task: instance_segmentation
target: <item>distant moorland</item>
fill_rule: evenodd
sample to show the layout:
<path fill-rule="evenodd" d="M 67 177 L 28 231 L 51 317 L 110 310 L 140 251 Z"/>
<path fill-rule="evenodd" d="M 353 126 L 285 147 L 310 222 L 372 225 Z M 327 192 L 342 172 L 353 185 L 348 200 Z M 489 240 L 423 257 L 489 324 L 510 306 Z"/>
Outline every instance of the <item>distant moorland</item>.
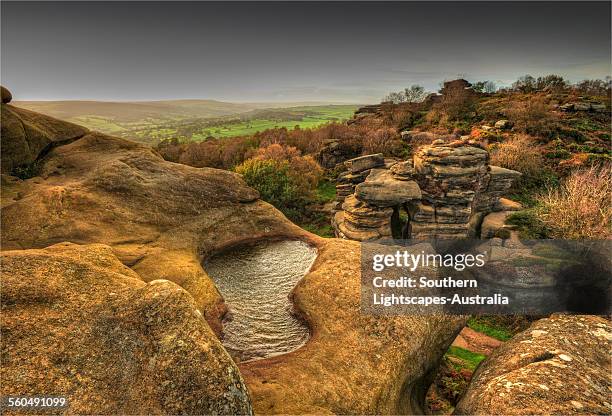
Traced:
<path fill-rule="evenodd" d="M 181 142 L 200 141 L 211 137 L 220 138 L 246 135 L 272 128 L 293 127 L 311 128 L 333 121 L 341 121 L 351 118 L 358 105 L 343 104 L 339 105 L 315 102 L 309 103 L 233 103 L 210 100 L 170 100 L 168 101 L 133 102 L 74 101 L 20 101 L 14 103 L 23 108 L 43 113 L 81 125 L 91 129 L 149 144 L 156 144 L 165 139 L 177 139 Z"/>

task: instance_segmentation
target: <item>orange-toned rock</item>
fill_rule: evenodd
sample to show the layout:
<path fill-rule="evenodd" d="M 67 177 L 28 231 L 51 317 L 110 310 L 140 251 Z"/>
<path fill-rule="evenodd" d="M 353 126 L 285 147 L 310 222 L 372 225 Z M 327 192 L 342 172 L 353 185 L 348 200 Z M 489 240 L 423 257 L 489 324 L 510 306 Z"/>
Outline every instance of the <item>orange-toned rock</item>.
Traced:
<path fill-rule="evenodd" d="M 2 253 L 2 339 L 1 394 L 22 396 L 49 395 L 67 397 L 71 414 L 252 414 L 247 389 L 237 368 L 201 315 L 190 295 L 174 283 L 158 280 L 147 284 L 114 256 L 110 247 L 102 245 L 78 245 L 63 243 L 40 250 L 7 251 Z"/>

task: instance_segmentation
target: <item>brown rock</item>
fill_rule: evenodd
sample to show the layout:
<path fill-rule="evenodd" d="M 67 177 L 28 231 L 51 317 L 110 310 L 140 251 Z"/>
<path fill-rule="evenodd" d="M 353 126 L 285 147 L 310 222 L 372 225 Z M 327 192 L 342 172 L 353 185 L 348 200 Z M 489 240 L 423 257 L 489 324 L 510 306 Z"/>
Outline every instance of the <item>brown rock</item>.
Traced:
<path fill-rule="evenodd" d="M 513 213 L 510 211 L 501 211 L 492 213 L 485 216 L 482 222 L 481 229 L 481 237 L 483 239 L 496 237 L 501 238 L 508 238 L 510 235 L 510 230 L 512 230 L 516 227 L 506 224 L 506 219 Z"/>
<path fill-rule="evenodd" d="M 494 208 L 495 211 L 518 211 L 523 209 L 523 206 L 518 202 L 505 198 L 499 198 Z"/>
<path fill-rule="evenodd" d="M 302 348 L 289 354 L 259 361 L 246 362 L 239 365 L 252 395 L 255 413 L 284 414 L 424 414 L 423 403 L 425 392 L 438 360 L 456 336 L 465 320 L 455 316 L 412 316 L 376 317 L 360 312 L 361 285 L 360 278 L 360 245 L 354 241 L 325 239 L 325 244 L 319 248 L 319 256 L 310 273 L 299 283 L 294 292 L 297 305 L 310 322 L 313 333 L 311 340 Z"/>
<path fill-rule="evenodd" d="M 12 99 L 12 95 L 8 89 L 3 86 L 0 86 L 1 103 L 5 104 L 9 103 Z"/>
<path fill-rule="evenodd" d="M 13 172 L 16 168 L 27 169 L 35 162 L 51 150 L 54 146 L 68 143 L 86 134 L 88 130 L 83 127 L 9 105 L 2 105 L 1 110 L 1 134 L 0 148 L 2 173 Z"/>
<path fill-rule="evenodd" d="M 529 328 L 502 345 L 478 368 L 464 396 L 455 410 L 455 414 L 466 415 L 480 415 L 503 414 L 507 415 L 544 414 L 566 415 L 573 414 L 610 414 L 610 392 L 612 382 L 610 375 L 610 351 L 612 347 L 612 327 L 607 319 L 591 316 L 556 315 L 536 322 Z"/>
<path fill-rule="evenodd" d="M 438 317 L 376 317 L 362 314 L 360 309 L 359 246 L 354 242 L 319 238 L 298 228 L 270 205 L 258 200 L 258 194 L 235 173 L 207 168 L 199 169 L 165 161 L 152 149 L 132 142 L 96 133 L 91 133 L 71 143 L 55 147 L 40 161 L 39 176 L 17 183 L 21 197 L 11 198 L 2 209 L 2 246 L 3 250 L 41 248 L 64 240 L 84 244 L 100 242 L 107 244 L 122 263 L 132 268 L 133 281 L 137 282 L 136 274 L 152 284 L 138 283 L 143 297 L 153 303 L 158 279 L 168 279 L 182 286 L 186 292 L 171 283 L 162 283 L 176 296 L 192 297 L 189 310 L 198 308 L 213 328 L 219 329 L 219 316 L 223 313 L 222 298 L 201 264 L 209 255 L 226 247 L 252 240 L 286 237 L 303 239 L 317 246 L 320 254 L 310 273 L 302 279 L 292 294 L 296 308 L 309 324 L 313 335 L 308 343 L 296 351 L 264 360 L 241 363 L 240 368 L 245 377 L 257 413 L 421 413 L 428 378 L 443 353 L 465 322 L 460 318 Z M 210 414 L 198 400 L 216 392 L 233 374 L 227 372 L 225 378 L 205 366 L 193 363 L 191 354 L 184 360 L 194 368 L 183 373 L 184 364 L 179 364 L 177 374 L 151 363 L 152 369 L 164 376 L 163 380 L 151 375 L 151 387 L 145 391 L 136 391 L 142 384 L 135 377 L 100 380 L 118 391 L 91 403 L 103 403 L 97 408 L 83 408 L 81 413 L 173 413 Z M 129 288 L 118 291 L 93 286 L 83 299 L 107 299 L 106 293 L 118 293 L 117 303 L 109 301 L 92 310 L 61 309 L 54 317 L 55 322 L 72 322 L 82 314 L 94 323 L 98 317 L 94 312 L 100 311 L 116 320 L 124 317 L 137 336 L 148 320 L 165 319 L 164 311 L 158 308 L 148 315 L 135 294 L 129 298 Z M 201 387 L 199 373 L 211 371 L 210 387 L 201 388 L 202 396 L 188 389 L 192 402 L 181 407 L 182 395 L 165 395 L 176 378 L 193 389 Z M 87 372 L 67 377 L 69 384 L 75 377 L 82 391 L 98 391 L 97 377 L 109 370 L 105 362 Z M 198 336 L 184 316 L 185 308 L 176 308 L 176 320 L 193 337 Z M 121 332 L 126 344 L 106 343 L 103 348 L 134 352 L 129 336 Z M 149 392 L 168 407 L 137 406 Z M 47 350 L 37 350 L 22 356 L 36 363 L 45 358 Z M 35 345 L 42 335 L 21 332 L 24 345 Z M 175 338 L 162 338 L 160 342 L 172 348 L 172 354 L 182 351 Z M 19 379 L 20 369 L 14 366 L 6 370 L 10 380 Z M 245 409 L 225 409 L 223 405 L 216 413 L 248 413 Z M 17 326 L 30 321 L 26 315 L 14 318 Z M 25 271 L 31 274 L 45 263 L 40 262 Z M 104 308 L 126 312 L 115 317 Z M 174 299 L 170 297 L 169 312 L 174 317 Z M 111 354 L 119 365 L 132 365 Z M 92 327 L 91 331 L 106 330 L 107 326 Z M 105 353 L 105 349 L 93 350 L 97 356 Z M 72 333 L 79 333 L 79 325 L 74 324 Z M 82 333 L 89 334 L 90 328 L 84 325 Z M 216 403 L 221 406 L 232 398 Z M 38 297 L 38 291 L 27 291 Z M 224 389 L 232 397 L 233 390 Z M 212 341 L 208 347 L 215 352 Z"/>
<path fill-rule="evenodd" d="M 413 181 L 399 180 L 395 179 L 391 173 L 387 170 L 373 169 L 367 179 L 355 187 L 355 196 L 360 200 L 376 206 L 387 207 L 399 205 L 410 201 L 421 199 L 421 192 L 417 183 Z"/>
<path fill-rule="evenodd" d="M 80 414 L 252 414 L 248 392 L 237 368 L 201 315 L 190 294 L 171 282 L 158 280 L 147 284 L 115 257 L 110 247 L 102 245 L 81 246 L 63 243 L 40 250 L 9 251 L 2 253 L 2 380 L 1 395 L 32 395 L 51 394 L 68 398 L 70 412 Z"/>
<path fill-rule="evenodd" d="M 362 172 L 362 171 L 382 166 L 384 166 L 385 162 L 382 152 L 377 154 L 367 155 L 352 159 L 345 162 L 345 166 L 353 173 Z"/>

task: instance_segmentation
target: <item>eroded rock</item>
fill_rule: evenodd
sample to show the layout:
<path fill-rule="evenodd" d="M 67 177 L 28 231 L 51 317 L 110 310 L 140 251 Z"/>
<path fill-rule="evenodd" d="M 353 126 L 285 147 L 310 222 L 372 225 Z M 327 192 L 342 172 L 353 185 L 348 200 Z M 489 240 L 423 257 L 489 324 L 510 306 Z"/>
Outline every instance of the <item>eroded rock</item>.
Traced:
<path fill-rule="evenodd" d="M 466 321 L 461 318 L 437 317 L 378 317 L 363 315 L 360 310 L 359 245 L 354 242 L 319 238 L 290 223 L 281 213 L 265 202 L 234 173 L 208 168 L 200 169 L 167 162 L 147 146 L 92 132 L 77 140 L 53 148 L 40 162 L 38 176 L 13 184 L 18 190 L 2 205 L 2 250 L 39 248 L 63 241 L 107 244 L 122 263 L 134 271 L 115 263 L 130 276 L 120 278 L 132 282 L 145 299 L 156 298 L 153 288 L 160 284 L 188 300 L 195 316 L 197 307 L 216 332 L 224 310 L 222 297 L 200 263 L 214 252 L 246 241 L 278 237 L 301 239 L 317 247 L 320 253 L 310 273 L 303 278 L 291 295 L 297 310 L 308 323 L 313 336 L 306 345 L 291 353 L 239 364 L 251 393 L 256 413 L 421 413 L 427 381 L 442 355 Z M 172 413 L 209 414 L 213 411 L 196 407 L 206 405 L 207 389 L 216 394 L 231 374 L 210 377 L 210 386 L 189 394 L 193 402 L 183 406 L 180 395 L 163 396 L 179 383 L 166 374 L 176 363 L 163 368 L 152 362 L 153 376 L 150 390 L 135 391 L 141 383 L 133 383 L 143 371 L 128 379 L 100 379 L 117 390 L 83 408 L 81 413 Z M 148 303 L 133 296 L 126 305 L 123 298 L 133 289 L 103 291 L 105 287 L 91 286 L 84 299 L 106 299 L 100 309 L 107 318 L 107 307 L 126 319 L 139 346 L 139 331 L 146 329 L 148 320 L 164 322 L 165 313 L 185 314 L 184 308 L 173 308 L 174 297 L 167 312 L 160 308 L 147 313 Z M 199 373 L 210 370 L 192 362 L 189 353 L 185 359 L 191 367 L 182 374 L 183 363 L 172 376 L 194 389 L 201 387 Z M 89 372 L 77 374 L 80 391 L 98 392 L 97 373 L 110 374 L 105 361 L 94 369 L 95 359 Z M 108 353 L 120 365 L 127 365 L 117 353 L 141 354 L 122 331 L 128 349 L 109 342 L 97 355 Z M 72 322 L 82 315 L 96 323 L 97 316 L 85 309 L 58 310 L 54 322 Z M 22 356 L 36 364 L 49 356 L 42 345 Z M 247 409 L 224 408 L 231 395 L 215 402 L 217 413 L 248 413 Z M 190 341 L 180 347 L 177 338 L 160 338 L 175 354 L 192 345 Z M 41 335 L 35 330 L 21 334 L 24 345 L 36 344 Z M 75 375 L 63 372 L 53 380 L 71 389 Z M 157 397 L 168 408 L 153 408 L 154 404 L 138 405 L 165 388 Z M 20 379 L 20 368 L 3 368 L 11 379 Z M 28 324 L 30 315 L 15 316 L 15 325 Z M 44 262 L 25 270 L 34 277 Z M 119 294 L 117 303 L 108 300 L 110 292 Z M 84 325 L 84 334 L 100 329 Z M 186 318 L 176 317 L 177 325 L 185 325 Z M 159 283 L 159 279 L 174 281 L 185 290 L 171 283 Z M 19 278 L 11 286 L 20 291 Z M 205 344 L 193 346 L 195 355 Z M 71 333 L 80 334 L 77 324 Z M 39 297 L 37 289 L 27 292 Z M 6 274 L 3 269 L 3 297 Z M 151 283 L 139 282 L 137 276 Z"/>
<path fill-rule="evenodd" d="M 173 282 L 158 280 L 147 283 L 118 260 L 110 247 L 102 245 L 81 246 L 63 243 L 40 250 L 7 251 L 1 254 L 2 268 L 2 395 L 30 395 L 50 394 L 67 397 L 72 414 L 252 414 L 248 392 L 237 368 L 203 318 L 191 296 Z"/>
<path fill-rule="evenodd" d="M 388 170 L 383 170 L 373 169 L 365 181 L 355 186 L 355 197 L 362 201 L 378 207 L 391 207 L 415 200 L 421 200 L 421 192 L 419 187 L 416 182 L 396 179 Z"/>
<path fill-rule="evenodd" d="M 27 110 L 4 104 L 1 108 L 1 137 L 0 148 L 2 173 L 10 173 L 16 169 L 31 170 L 31 165 L 57 145 L 68 143 L 86 134 L 89 130 L 80 126 Z M 3 88 L 2 97 L 3 104 L 6 97 Z"/>
<path fill-rule="evenodd" d="M 1 103 L 5 104 L 9 103 L 12 99 L 12 95 L 8 89 L 3 86 L 0 86 Z"/>
<path fill-rule="evenodd" d="M 555 315 L 538 321 L 525 331 L 517 335 L 500 347 L 477 369 L 465 395 L 456 408 L 455 414 L 476 415 L 504 414 L 511 415 L 538 414 L 607 414 L 611 413 L 610 392 L 612 382 L 610 375 L 610 365 L 612 346 L 612 327 L 607 319 L 594 316 Z"/>
<path fill-rule="evenodd" d="M 378 153 L 359 157 L 349 160 L 345 162 L 345 166 L 353 173 L 362 172 L 362 171 L 382 166 L 384 166 L 385 162 L 384 158 L 382 153 Z"/>

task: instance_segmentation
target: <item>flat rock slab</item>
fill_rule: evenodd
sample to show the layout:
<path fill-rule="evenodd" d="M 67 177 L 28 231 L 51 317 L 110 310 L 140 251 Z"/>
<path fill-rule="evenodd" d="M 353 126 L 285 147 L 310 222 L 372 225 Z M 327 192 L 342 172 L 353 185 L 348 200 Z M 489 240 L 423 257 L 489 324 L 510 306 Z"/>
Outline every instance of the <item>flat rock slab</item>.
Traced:
<path fill-rule="evenodd" d="M 610 392 L 612 384 L 610 374 L 610 352 L 612 348 L 612 327 L 609 320 L 600 317 L 583 315 L 556 315 L 535 322 L 531 327 L 500 346 L 476 371 L 464 396 L 457 406 L 454 415 L 490 415 L 494 414 L 515 415 L 556 415 L 611 414 Z"/>
<path fill-rule="evenodd" d="M 387 207 L 395 206 L 407 202 L 421 199 L 421 191 L 418 185 L 415 181 L 399 180 L 394 178 L 393 174 L 387 170 L 373 169 L 365 182 L 358 184 L 355 188 L 355 194 L 356 198 L 362 201 L 376 206 Z"/>
<path fill-rule="evenodd" d="M 352 159 L 345 162 L 345 166 L 353 173 L 361 172 L 365 170 L 383 166 L 385 165 L 385 161 L 382 152 L 377 154 L 367 155 Z"/>

